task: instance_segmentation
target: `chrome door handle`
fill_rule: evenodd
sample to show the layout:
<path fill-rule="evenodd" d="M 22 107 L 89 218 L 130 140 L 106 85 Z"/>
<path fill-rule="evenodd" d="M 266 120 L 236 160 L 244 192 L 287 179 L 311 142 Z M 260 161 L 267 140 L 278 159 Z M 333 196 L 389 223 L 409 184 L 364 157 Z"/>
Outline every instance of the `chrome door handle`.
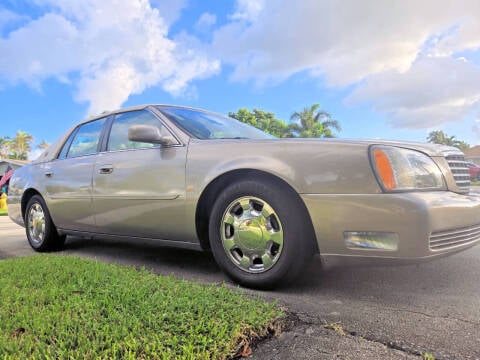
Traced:
<path fill-rule="evenodd" d="M 99 173 L 102 174 L 111 174 L 113 171 L 113 165 L 104 165 L 99 168 Z"/>
<path fill-rule="evenodd" d="M 52 177 L 53 176 L 53 172 L 49 171 L 48 171 L 43 174 L 47 177 Z"/>

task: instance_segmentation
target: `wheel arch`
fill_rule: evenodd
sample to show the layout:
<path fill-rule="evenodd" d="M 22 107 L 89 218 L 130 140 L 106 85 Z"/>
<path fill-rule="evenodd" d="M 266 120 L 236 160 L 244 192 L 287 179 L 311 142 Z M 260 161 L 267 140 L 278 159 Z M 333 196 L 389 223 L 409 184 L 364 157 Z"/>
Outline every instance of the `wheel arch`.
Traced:
<path fill-rule="evenodd" d="M 198 200 L 195 215 L 195 225 L 198 238 L 202 249 L 206 250 L 210 249 L 209 236 L 208 231 L 210 214 L 209 207 L 211 208 L 218 194 L 229 184 L 235 181 L 246 179 L 261 179 L 267 181 L 273 181 L 281 186 L 287 191 L 291 193 L 298 202 L 298 204 L 304 213 L 308 228 L 309 236 L 312 242 L 316 253 L 319 253 L 319 248 L 310 214 L 305 204 L 293 187 L 284 180 L 277 176 L 261 170 L 245 168 L 246 169 L 237 169 L 229 171 L 220 175 L 214 179 L 205 187 Z"/>
<path fill-rule="evenodd" d="M 33 188 L 28 188 L 30 189 L 25 190 L 22 196 L 21 201 L 21 209 L 22 219 L 26 220 L 25 219 L 25 214 L 27 205 L 29 201 L 34 195 L 38 195 L 42 197 L 43 199 L 43 197 L 39 191 Z"/>

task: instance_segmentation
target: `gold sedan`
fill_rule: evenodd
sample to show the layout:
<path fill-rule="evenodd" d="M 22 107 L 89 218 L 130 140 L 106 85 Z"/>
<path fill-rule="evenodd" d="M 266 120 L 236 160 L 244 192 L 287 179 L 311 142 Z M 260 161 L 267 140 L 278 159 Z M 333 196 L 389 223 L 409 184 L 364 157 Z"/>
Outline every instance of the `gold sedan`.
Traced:
<path fill-rule="evenodd" d="M 16 171 L 10 182 L 9 215 L 16 222 L 24 226 L 29 243 L 37 252 L 61 248 L 67 234 L 90 237 L 127 237 L 133 239 L 155 239 L 165 245 L 212 251 L 217 262 L 227 275 L 245 286 L 267 288 L 294 281 L 316 252 L 326 260 L 359 261 L 374 263 L 424 261 L 469 248 L 480 241 L 480 198 L 469 192 L 469 172 L 462 153 L 454 148 L 429 144 L 381 141 L 298 139 L 276 139 L 252 127 L 221 115 L 197 109 L 164 105 L 147 105 L 111 112 L 82 122 L 71 129 L 34 162 Z"/>

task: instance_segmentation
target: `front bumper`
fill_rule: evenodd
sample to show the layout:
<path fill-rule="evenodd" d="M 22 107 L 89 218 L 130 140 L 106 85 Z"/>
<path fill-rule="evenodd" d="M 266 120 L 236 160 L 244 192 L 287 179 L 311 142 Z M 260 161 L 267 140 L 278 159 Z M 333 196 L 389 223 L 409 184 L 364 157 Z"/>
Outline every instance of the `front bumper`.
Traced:
<path fill-rule="evenodd" d="M 480 232 L 470 231 L 480 226 L 480 194 L 462 195 L 445 191 L 421 192 L 386 194 L 303 194 L 301 196 L 309 211 L 314 228 L 321 256 L 326 259 L 335 258 L 378 264 L 391 262 L 396 263 L 420 262 L 447 255 L 466 249 L 480 242 Z M 364 249 L 353 249 L 348 247 L 344 235 L 350 232 L 389 233 L 398 234 L 398 245 L 395 250 Z M 438 243 L 439 235 L 444 245 L 440 247 L 433 245 Z M 464 236 L 464 229 L 468 232 L 468 236 Z"/>

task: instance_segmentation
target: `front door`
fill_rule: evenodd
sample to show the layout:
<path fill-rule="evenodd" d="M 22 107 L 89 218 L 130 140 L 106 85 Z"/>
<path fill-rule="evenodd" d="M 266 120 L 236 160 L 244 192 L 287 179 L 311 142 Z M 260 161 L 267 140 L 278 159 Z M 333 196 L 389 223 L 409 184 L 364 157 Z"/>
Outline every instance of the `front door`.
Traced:
<path fill-rule="evenodd" d="M 128 128 L 133 125 L 153 125 L 158 127 L 162 133 L 168 132 L 167 128 L 163 125 L 157 117 L 147 110 L 139 110 L 118 114 L 114 119 L 109 136 L 106 151 L 98 155 L 93 174 L 93 201 L 96 217 L 97 231 L 101 233 L 173 240 L 182 240 L 182 231 L 185 218 L 185 179 L 186 147 L 179 142 L 173 146 L 163 147 L 157 145 L 128 141 Z"/>

